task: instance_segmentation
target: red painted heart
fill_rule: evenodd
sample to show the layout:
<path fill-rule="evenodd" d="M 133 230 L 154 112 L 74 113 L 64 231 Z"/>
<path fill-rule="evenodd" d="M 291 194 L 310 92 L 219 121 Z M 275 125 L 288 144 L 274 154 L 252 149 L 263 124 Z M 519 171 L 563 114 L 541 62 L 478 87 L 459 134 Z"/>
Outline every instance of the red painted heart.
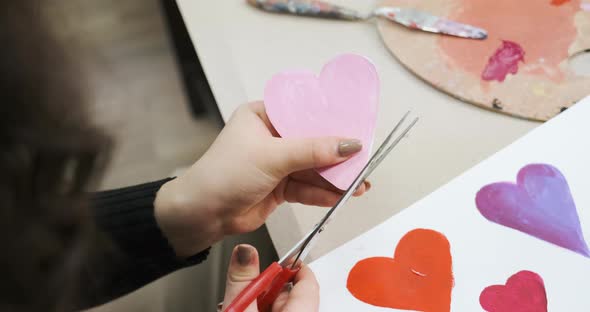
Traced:
<path fill-rule="evenodd" d="M 480 303 L 484 310 L 490 312 L 547 312 L 547 299 L 544 284 L 542 278 L 536 273 L 529 271 L 521 271 L 511 276 L 507 281 L 505 285 L 495 285 L 485 288 L 480 295 Z"/>
<path fill-rule="evenodd" d="M 427 312 L 450 312 L 451 292 L 453 286 L 452 263 L 449 242 L 443 234 L 432 230 L 424 229 L 416 229 L 407 233 L 400 241 L 395 251 L 394 258 L 380 257 L 374 257 L 361 260 L 350 271 L 347 282 L 347 288 L 354 297 L 366 303 L 377 306 L 407 310 L 415 310 Z"/>

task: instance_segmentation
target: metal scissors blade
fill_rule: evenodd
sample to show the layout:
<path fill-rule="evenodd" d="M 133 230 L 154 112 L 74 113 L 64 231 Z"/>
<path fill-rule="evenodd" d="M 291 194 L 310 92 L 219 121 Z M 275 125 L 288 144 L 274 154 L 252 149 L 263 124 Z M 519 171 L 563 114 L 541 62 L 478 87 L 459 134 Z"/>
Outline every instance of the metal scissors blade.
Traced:
<path fill-rule="evenodd" d="M 279 260 L 279 264 L 284 267 L 290 265 L 293 269 L 299 261 L 304 259 L 308 254 L 320 233 L 324 230 L 325 225 L 327 225 L 334 215 L 347 201 L 362 182 L 366 179 L 391 151 L 406 135 L 417 122 L 418 118 L 414 118 L 410 124 L 394 139 L 394 135 L 410 114 L 409 110 L 394 127 L 380 146 L 360 172 L 352 183 L 336 204 L 332 207 L 307 235 L 300 240 L 296 245 Z"/>

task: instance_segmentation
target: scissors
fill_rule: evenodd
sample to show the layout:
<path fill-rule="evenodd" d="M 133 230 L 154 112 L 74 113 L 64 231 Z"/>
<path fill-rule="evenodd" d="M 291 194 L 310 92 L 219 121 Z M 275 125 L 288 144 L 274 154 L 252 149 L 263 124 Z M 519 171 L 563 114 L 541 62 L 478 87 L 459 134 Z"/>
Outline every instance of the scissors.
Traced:
<path fill-rule="evenodd" d="M 358 187 L 372 172 L 383 160 L 389 153 L 406 135 L 419 119 L 414 118 L 401 134 L 394 138 L 394 135 L 411 112 L 407 112 L 394 127 L 378 149 L 369 160 L 346 191 L 339 200 L 314 227 L 311 231 L 296 244 L 278 262 L 274 262 L 247 286 L 231 303 L 224 311 L 227 312 L 242 312 L 257 299 L 258 310 L 262 312 L 267 312 L 271 310 L 273 303 L 286 285 L 291 283 L 294 277 L 301 267 L 301 263 L 309 253 L 320 234 L 335 214 L 347 201 Z"/>

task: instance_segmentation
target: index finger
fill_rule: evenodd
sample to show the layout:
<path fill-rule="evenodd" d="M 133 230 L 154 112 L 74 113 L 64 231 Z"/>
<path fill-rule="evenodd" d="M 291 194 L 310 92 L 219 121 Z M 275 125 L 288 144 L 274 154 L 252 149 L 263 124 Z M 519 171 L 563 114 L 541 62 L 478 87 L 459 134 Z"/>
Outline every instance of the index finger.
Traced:
<path fill-rule="evenodd" d="M 280 137 L 280 136 L 277 131 L 272 124 L 267 114 L 266 113 L 266 109 L 263 101 L 255 101 L 257 102 L 252 102 L 248 104 L 248 108 L 258 116 L 263 122 L 274 137 Z"/>

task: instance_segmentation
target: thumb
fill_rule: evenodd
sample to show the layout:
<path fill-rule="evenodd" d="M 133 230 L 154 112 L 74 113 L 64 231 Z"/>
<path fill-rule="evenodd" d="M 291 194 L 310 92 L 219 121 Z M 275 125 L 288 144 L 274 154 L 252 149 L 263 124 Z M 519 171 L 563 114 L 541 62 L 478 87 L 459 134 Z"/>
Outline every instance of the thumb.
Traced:
<path fill-rule="evenodd" d="M 228 305 L 237 297 L 240 292 L 248 286 L 248 284 L 260 274 L 259 263 L 259 259 L 257 251 L 253 246 L 243 244 L 235 247 L 232 253 L 227 275 L 225 294 L 223 302 L 223 307 L 221 311 L 225 311 Z M 244 312 L 256 312 L 257 310 L 256 302 L 253 302 Z"/>
<path fill-rule="evenodd" d="M 275 152 L 273 156 L 275 160 L 272 164 L 276 172 L 284 176 L 297 171 L 314 168 L 320 168 L 337 164 L 346 160 L 363 149 L 361 140 L 333 137 L 324 137 L 322 138 L 284 139 L 280 139 Z"/>

